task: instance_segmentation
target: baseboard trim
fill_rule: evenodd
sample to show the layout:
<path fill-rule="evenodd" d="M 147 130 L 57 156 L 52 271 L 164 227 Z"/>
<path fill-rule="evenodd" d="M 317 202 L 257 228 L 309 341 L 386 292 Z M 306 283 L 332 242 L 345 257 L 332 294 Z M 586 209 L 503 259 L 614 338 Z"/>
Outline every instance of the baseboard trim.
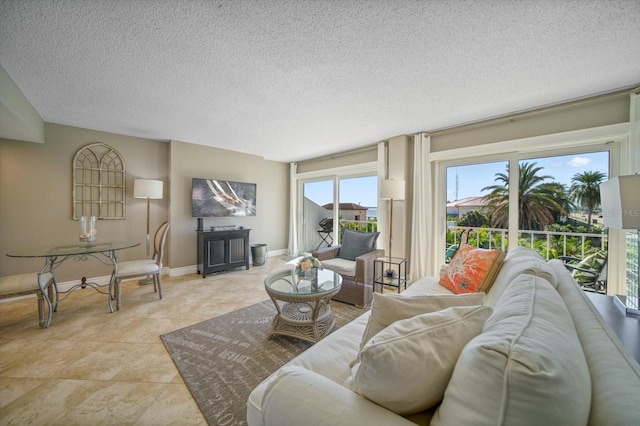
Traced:
<path fill-rule="evenodd" d="M 176 268 L 171 268 L 169 275 L 171 277 L 175 277 L 192 274 L 197 274 L 197 265 L 190 265 L 192 266 L 188 266 Z"/>

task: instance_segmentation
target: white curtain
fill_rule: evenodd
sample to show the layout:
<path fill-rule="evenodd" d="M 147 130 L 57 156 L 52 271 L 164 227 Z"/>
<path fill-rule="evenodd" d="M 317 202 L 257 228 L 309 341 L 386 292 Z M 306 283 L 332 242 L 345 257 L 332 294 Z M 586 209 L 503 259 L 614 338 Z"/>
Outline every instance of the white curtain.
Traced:
<path fill-rule="evenodd" d="M 297 163 L 290 163 L 290 207 L 289 232 L 288 255 L 293 256 L 298 254 L 298 214 L 297 210 L 298 202 L 297 179 Z"/>
<path fill-rule="evenodd" d="M 410 281 L 429 275 L 433 275 L 436 271 L 433 249 L 435 247 L 434 240 L 433 217 L 435 217 L 432 207 L 432 184 L 430 154 L 430 136 L 423 134 L 416 134 L 414 138 L 414 159 L 412 229 L 411 246 Z"/>
<path fill-rule="evenodd" d="M 388 233 L 389 225 L 389 213 L 388 211 L 389 201 L 380 199 L 380 194 L 379 190 L 380 184 L 378 184 L 378 209 L 377 213 L 378 229 L 380 233 L 377 243 L 378 248 L 388 251 L 389 231 Z M 387 152 L 386 142 L 378 142 L 378 183 L 388 178 L 387 162 L 388 150 Z"/>
<path fill-rule="evenodd" d="M 640 173 L 640 88 L 636 88 L 630 95 L 630 152 L 630 168 L 631 174 Z"/>

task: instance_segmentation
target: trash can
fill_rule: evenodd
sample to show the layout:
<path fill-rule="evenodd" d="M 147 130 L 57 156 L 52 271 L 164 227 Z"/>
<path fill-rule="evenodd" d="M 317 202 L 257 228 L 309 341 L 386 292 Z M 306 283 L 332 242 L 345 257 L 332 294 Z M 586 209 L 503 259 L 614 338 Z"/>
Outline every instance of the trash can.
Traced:
<path fill-rule="evenodd" d="M 253 265 L 258 266 L 264 265 L 266 262 L 268 257 L 267 248 L 267 244 L 251 244 L 251 256 L 253 260 Z"/>

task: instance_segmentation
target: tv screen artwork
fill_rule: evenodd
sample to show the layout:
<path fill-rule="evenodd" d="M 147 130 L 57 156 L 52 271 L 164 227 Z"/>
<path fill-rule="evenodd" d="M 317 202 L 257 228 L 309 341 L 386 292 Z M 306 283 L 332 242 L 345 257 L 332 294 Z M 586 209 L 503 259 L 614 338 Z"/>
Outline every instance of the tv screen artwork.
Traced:
<path fill-rule="evenodd" d="M 235 182 L 231 181 L 194 178 L 192 180 L 192 217 L 229 217 L 252 216 L 256 216 L 256 193 L 257 185 L 252 183 Z"/>

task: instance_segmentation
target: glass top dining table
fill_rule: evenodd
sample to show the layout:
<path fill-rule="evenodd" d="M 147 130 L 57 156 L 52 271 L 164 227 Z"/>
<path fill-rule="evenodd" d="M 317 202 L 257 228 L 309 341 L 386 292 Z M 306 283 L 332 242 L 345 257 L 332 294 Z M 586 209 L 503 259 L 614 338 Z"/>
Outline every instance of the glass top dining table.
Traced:
<path fill-rule="evenodd" d="M 53 285 L 48 287 L 49 297 L 52 302 L 54 313 L 57 309 L 58 304 L 76 290 L 85 288 L 89 286 L 101 293 L 108 295 L 109 310 L 113 313 L 112 298 L 112 289 L 117 269 L 116 251 L 135 247 L 141 244 L 135 241 L 94 241 L 92 242 L 58 245 L 26 247 L 8 252 L 6 256 L 20 258 L 46 258 L 44 265 L 38 274 L 51 272 L 53 277 Z M 84 276 L 79 283 L 74 285 L 65 291 L 59 291 L 55 277 L 55 269 L 67 260 L 84 261 L 91 257 L 106 265 L 112 266 L 113 271 L 108 284 L 101 284 L 94 282 L 88 282 Z M 108 291 L 101 291 L 100 287 L 110 286 Z M 59 293 L 67 293 L 63 298 L 59 299 Z"/>
<path fill-rule="evenodd" d="M 14 250 L 6 254 L 10 257 L 21 257 L 25 258 L 58 256 L 68 256 L 99 253 L 108 252 L 135 247 L 141 244 L 139 242 L 131 241 L 117 241 L 113 242 L 99 242 L 85 243 L 51 246 L 37 246 Z"/>

